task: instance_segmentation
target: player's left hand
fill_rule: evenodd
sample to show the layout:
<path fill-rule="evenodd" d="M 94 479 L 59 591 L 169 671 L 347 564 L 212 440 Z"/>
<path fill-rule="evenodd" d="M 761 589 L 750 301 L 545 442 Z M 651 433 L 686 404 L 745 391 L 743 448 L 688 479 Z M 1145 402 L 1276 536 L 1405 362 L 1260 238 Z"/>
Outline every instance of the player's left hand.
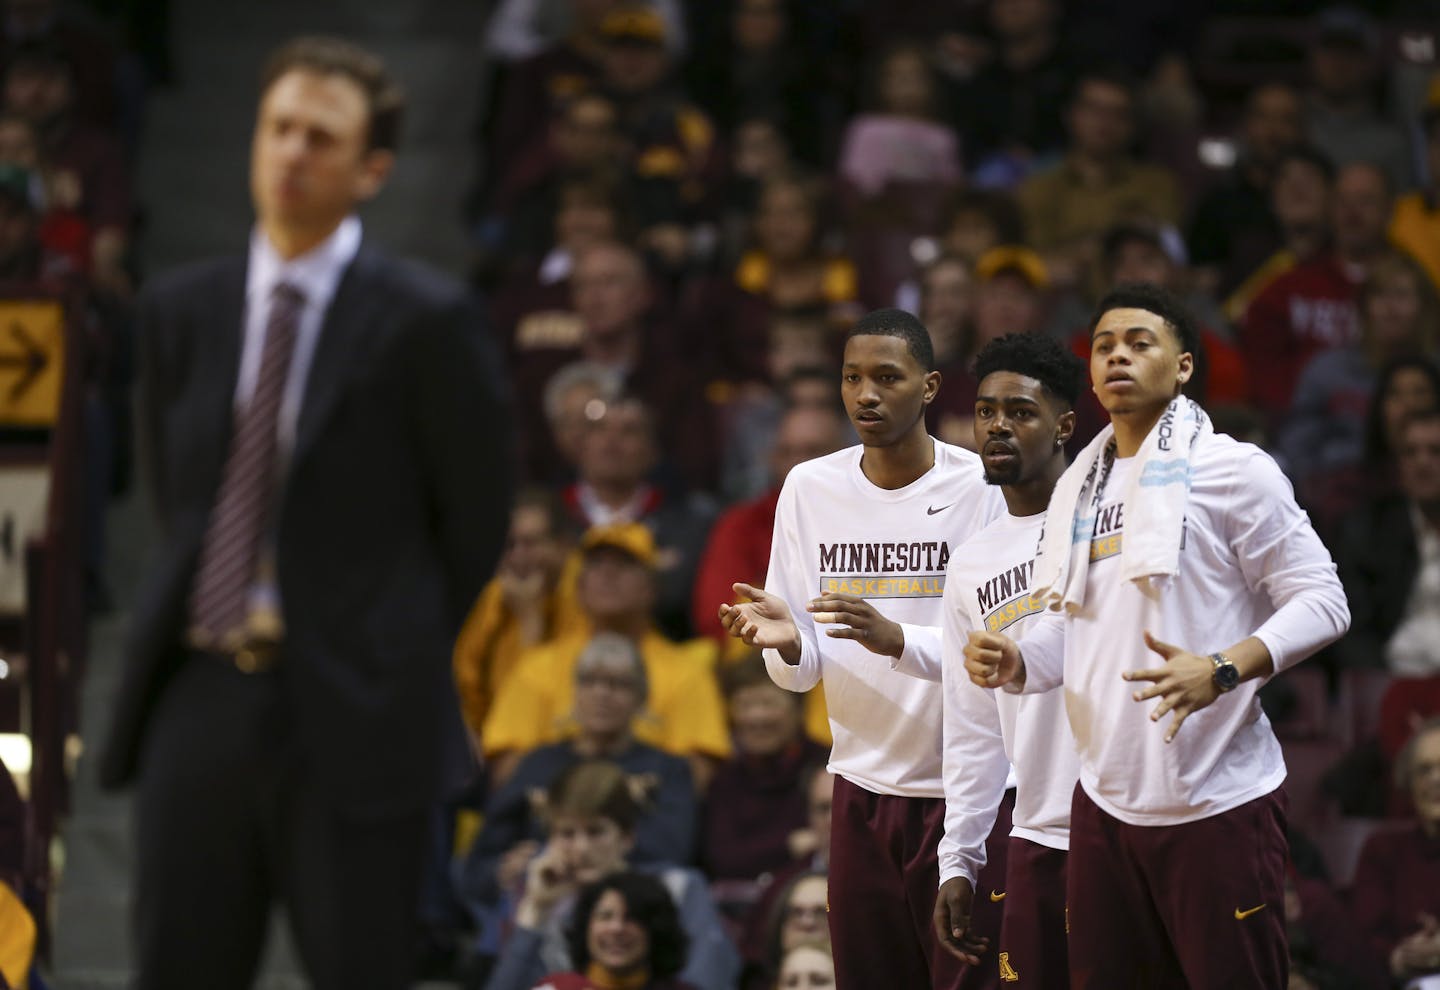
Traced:
<path fill-rule="evenodd" d="M 1145 645 L 1165 660 L 1165 667 L 1125 672 L 1121 676 L 1128 681 L 1152 681 L 1152 686 L 1134 692 L 1133 699 L 1138 702 L 1161 696 L 1162 701 L 1151 714 L 1152 721 L 1158 721 L 1172 711 L 1173 718 L 1165 736 L 1166 743 L 1174 739 L 1181 725 L 1189 715 L 1210 705 L 1220 695 L 1214 680 L 1214 663 L 1209 657 L 1196 654 L 1159 640 L 1146 631 L 1144 635 Z"/>
<path fill-rule="evenodd" d="M 806 607 L 816 622 L 836 626 L 825 631 L 829 637 L 855 640 L 868 650 L 879 655 L 898 658 L 904 650 L 905 642 L 903 630 L 899 624 L 887 619 L 863 598 L 851 594 L 831 592 L 811 600 Z"/>

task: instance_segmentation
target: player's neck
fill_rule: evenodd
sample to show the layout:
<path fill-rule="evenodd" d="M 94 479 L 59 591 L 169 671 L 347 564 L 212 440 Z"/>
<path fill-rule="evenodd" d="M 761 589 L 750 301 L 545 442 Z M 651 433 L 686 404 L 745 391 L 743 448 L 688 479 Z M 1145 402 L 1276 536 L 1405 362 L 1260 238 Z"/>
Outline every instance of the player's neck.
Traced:
<path fill-rule="evenodd" d="M 914 430 L 893 444 L 883 447 L 866 446 L 862 454 L 861 469 L 867 479 L 877 487 L 888 490 L 896 490 L 908 486 L 929 471 L 935 462 L 935 449 L 933 440 L 924 429 L 922 420 Z"/>
<path fill-rule="evenodd" d="M 1032 516 L 1046 511 L 1054 488 L 1067 466 L 1063 453 L 1058 453 L 1051 459 L 1042 475 L 1011 485 L 1003 485 L 1001 489 L 1010 515 L 1018 517 Z"/>
<path fill-rule="evenodd" d="M 1116 457 L 1126 458 L 1135 456 L 1146 438 L 1159 421 L 1169 403 L 1122 413 L 1112 413 L 1111 420 L 1114 430 L 1116 445 Z"/>
<path fill-rule="evenodd" d="M 623 753 L 629 746 L 631 739 L 629 729 L 625 727 L 613 733 L 588 733 L 576 737 L 575 749 L 582 756 L 588 758 L 601 758 L 617 756 Z"/>

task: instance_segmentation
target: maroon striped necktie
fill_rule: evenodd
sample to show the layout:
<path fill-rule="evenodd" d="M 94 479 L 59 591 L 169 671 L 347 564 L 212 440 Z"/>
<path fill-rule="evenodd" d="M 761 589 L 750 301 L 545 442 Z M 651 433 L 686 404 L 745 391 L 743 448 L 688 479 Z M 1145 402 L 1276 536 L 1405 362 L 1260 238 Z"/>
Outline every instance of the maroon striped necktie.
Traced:
<path fill-rule="evenodd" d="M 255 579 L 260 546 L 274 500 L 278 444 L 277 425 L 299 322 L 305 301 L 303 293 L 293 285 L 278 283 L 272 291 L 260 364 L 252 396 L 235 414 L 234 427 L 223 476 L 205 534 L 190 600 L 191 629 L 208 644 L 239 645 L 231 642 L 242 635 L 250 589 Z"/>

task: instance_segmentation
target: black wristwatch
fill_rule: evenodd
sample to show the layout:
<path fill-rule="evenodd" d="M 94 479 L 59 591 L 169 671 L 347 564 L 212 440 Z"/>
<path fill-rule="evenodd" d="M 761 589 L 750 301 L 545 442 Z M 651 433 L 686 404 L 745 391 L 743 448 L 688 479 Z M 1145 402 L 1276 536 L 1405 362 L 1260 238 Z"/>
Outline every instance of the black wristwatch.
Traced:
<path fill-rule="evenodd" d="M 1214 667 L 1212 677 L 1215 685 L 1220 693 L 1225 693 L 1234 689 L 1240 682 L 1239 672 L 1233 663 L 1224 653 L 1216 652 L 1209 655 Z"/>

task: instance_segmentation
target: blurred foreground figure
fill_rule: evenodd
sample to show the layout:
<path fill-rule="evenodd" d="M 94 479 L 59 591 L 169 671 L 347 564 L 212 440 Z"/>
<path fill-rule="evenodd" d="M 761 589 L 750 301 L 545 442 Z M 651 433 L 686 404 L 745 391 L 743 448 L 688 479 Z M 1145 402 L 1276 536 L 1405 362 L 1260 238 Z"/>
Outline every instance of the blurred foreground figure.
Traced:
<path fill-rule="evenodd" d="M 140 430 L 162 535 L 156 565 L 136 604 L 122 691 L 101 771 L 106 785 L 138 784 L 137 985 L 144 988 L 247 987 L 256 973 L 272 901 L 283 900 L 310 983 L 316 988 L 407 986 L 428 814 L 463 738 L 449 669 L 454 634 L 500 555 L 508 517 L 506 417 L 487 361 L 482 327 L 459 287 L 412 263 L 390 259 L 366 238 L 354 210 L 380 190 L 393 162 L 402 101 L 394 83 L 376 58 L 341 41 L 298 39 L 275 53 L 264 74 L 250 167 L 256 220 L 246 256 L 203 262 L 154 280 L 140 308 Z"/>

